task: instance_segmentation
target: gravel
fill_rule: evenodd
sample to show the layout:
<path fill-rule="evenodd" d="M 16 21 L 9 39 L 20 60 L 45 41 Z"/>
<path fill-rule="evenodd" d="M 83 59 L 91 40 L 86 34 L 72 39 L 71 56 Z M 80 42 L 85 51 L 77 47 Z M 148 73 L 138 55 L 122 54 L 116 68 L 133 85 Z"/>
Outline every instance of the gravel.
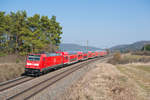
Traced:
<path fill-rule="evenodd" d="M 91 63 L 86 66 L 85 66 L 82 68 L 74 72 L 58 82 L 44 90 L 39 93 L 35 96 L 29 99 L 32 100 L 60 100 L 61 96 L 66 92 L 68 88 L 74 84 L 87 72 L 91 69 L 97 66 L 94 66 L 100 61 L 102 60 L 97 60 L 99 61 L 93 62 Z"/>
<path fill-rule="evenodd" d="M 29 99 L 34 100 L 56 100 L 60 99 L 60 96 L 62 96 L 68 88 L 78 81 L 82 76 L 91 69 L 95 67 L 96 63 L 99 63 L 97 62 L 102 61 L 102 59 L 100 59 L 100 60 L 92 62 L 91 63 L 76 71 L 69 75 L 63 79 L 59 81 L 42 91 L 33 97 Z M 47 74 L 34 79 L 19 85 L 15 87 L 13 87 L 9 89 L 2 92 L 0 92 L 0 100 L 4 100 L 11 96 L 12 96 L 26 89 L 31 87 L 36 84 L 37 84 L 42 81 L 48 79 L 48 78 L 53 76 L 59 73 L 64 71 L 65 70 L 70 69 L 70 68 L 80 64 L 83 62 L 79 63 L 63 68 L 60 69 L 56 71 L 51 72 Z"/>

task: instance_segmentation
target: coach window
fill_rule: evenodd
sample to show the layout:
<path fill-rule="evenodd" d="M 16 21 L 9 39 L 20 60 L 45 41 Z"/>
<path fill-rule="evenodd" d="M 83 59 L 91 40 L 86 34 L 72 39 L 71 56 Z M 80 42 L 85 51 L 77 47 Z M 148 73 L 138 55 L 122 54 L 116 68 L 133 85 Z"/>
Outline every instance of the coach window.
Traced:
<path fill-rule="evenodd" d="M 66 56 L 65 58 L 67 61 L 68 57 L 68 56 Z"/>

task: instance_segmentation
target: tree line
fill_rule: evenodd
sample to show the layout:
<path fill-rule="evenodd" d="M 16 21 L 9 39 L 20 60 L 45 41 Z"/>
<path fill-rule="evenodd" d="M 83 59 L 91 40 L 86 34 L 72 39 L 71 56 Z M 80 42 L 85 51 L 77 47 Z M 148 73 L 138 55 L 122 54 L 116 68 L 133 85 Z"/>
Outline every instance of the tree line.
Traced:
<path fill-rule="evenodd" d="M 52 16 L 50 19 L 48 16 L 40 16 L 39 14 L 35 14 L 32 16 L 28 17 L 26 11 L 23 11 L 11 12 L 8 14 L 7 14 L 4 12 L 0 11 L 0 49 L 2 52 L 9 53 L 18 53 L 23 55 L 29 53 L 35 53 L 43 51 L 50 52 L 51 52 L 55 51 L 60 43 L 61 36 L 62 32 L 62 27 L 61 27 L 59 22 L 56 21 L 56 16 Z"/>
<path fill-rule="evenodd" d="M 145 44 L 142 49 L 142 51 L 150 51 L 150 44 Z"/>

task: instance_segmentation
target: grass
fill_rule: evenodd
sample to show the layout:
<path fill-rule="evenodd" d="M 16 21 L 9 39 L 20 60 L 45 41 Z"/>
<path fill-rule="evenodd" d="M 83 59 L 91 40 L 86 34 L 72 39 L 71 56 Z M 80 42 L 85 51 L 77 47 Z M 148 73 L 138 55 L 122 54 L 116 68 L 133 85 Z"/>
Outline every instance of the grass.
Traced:
<path fill-rule="evenodd" d="M 150 73 L 150 65 L 142 65 L 138 66 L 133 66 L 136 68 L 147 72 Z"/>
<path fill-rule="evenodd" d="M 150 60 L 150 56 L 146 56 L 138 55 L 133 55 L 127 54 L 129 55 L 124 55 L 122 59 L 123 60 L 128 61 L 128 63 L 137 62 L 149 62 Z"/>
<path fill-rule="evenodd" d="M 134 51 L 136 52 L 131 52 L 132 55 L 139 55 L 150 56 L 150 51 Z"/>
<path fill-rule="evenodd" d="M 118 76 L 117 78 L 120 82 L 124 82 L 124 83 L 128 81 L 128 78 L 124 76 Z"/>
<path fill-rule="evenodd" d="M 69 90 L 69 95 L 68 92 L 65 100 L 139 100 L 144 100 L 142 96 L 141 96 L 137 93 L 136 88 L 132 82 L 127 75 L 124 75 L 117 70 L 116 67 L 111 64 L 104 63 L 100 63 L 99 65 L 98 63 L 96 68 L 89 71 L 85 76 L 78 84 L 74 86 Z M 122 68 L 118 67 L 119 68 L 122 70 Z M 81 97 L 78 99 L 77 98 L 77 97 Z"/>
<path fill-rule="evenodd" d="M 150 56 L 140 55 L 126 54 L 118 54 L 120 53 L 116 54 L 118 55 L 114 54 L 113 58 L 108 61 L 110 63 L 115 65 L 118 70 L 132 80 L 133 80 L 134 83 L 140 88 L 137 90 L 141 92 L 139 92 L 142 96 L 143 94 L 144 99 L 142 100 L 147 100 L 148 97 L 148 100 L 149 100 L 150 96 L 150 63 L 149 65 L 150 60 Z M 122 82 L 126 83 L 127 81 L 127 79 L 123 77 L 119 77 L 118 79 Z"/>
<path fill-rule="evenodd" d="M 0 57 L 7 56 L 7 54 L 2 52 L 0 52 Z"/>
<path fill-rule="evenodd" d="M 16 55 L 15 54 L 11 55 L 5 55 L 4 53 L 0 52 L 0 69 L 1 67 L 0 72 L 0 82 L 6 81 L 17 77 L 21 75 L 24 71 L 25 59 L 25 57 Z"/>
<path fill-rule="evenodd" d="M 9 63 L 7 64 L 0 64 L 0 69 L 1 67 L 0 74 L 0 82 L 6 81 L 17 77 L 21 75 L 24 71 L 24 64 L 22 63 L 16 63 L 18 64 L 14 63 Z"/>
<path fill-rule="evenodd" d="M 145 92 L 143 93 L 147 96 L 149 96 L 150 90 L 150 83 L 149 85 L 150 81 L 150 77 L 149 79 L 150 73 L 150 67 L 148 66 L 141 65 L 143 66 L 140 65 L 136 66 L 137 65 L 132 66 L 134 65 L 117 65 L 117 69 L 122 73 L 126 75 L 130 78 L 135 81 L 137 85 L 143 89 L 144 90 L 140 92 Z"/>
<path fill-rule="evenodd" d="M 136 55 L 126 54 L 122 54 L 124 55 L 117 53 L 119 54 L 114 54 L 112 59 L 109 59 L 108 62 L 109 63 L 116 65 L 117 64 L 123 64 L 132 63 L 141 62 L 145 63 L 150 62 L 150 56 Z"/>

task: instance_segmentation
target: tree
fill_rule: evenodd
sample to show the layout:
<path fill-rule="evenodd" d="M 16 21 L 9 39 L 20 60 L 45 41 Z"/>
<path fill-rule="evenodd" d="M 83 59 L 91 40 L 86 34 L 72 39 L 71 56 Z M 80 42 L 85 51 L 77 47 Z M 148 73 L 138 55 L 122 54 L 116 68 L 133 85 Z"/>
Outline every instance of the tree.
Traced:
<path fill-rule="evenodd" d="M 26 28 L 26 23 L 27 15 L 25 11 L 18 11 L 15 13 L 11 12 L 10 14 L 11 20 L 12 25 L 10 26 L 11 28 L 10 34 L 11 32 L 10 37 L 11 41 L 11 45 L 13 45 L 14 52 L 17 53 L 20 51 L 20 46 L 22 46 L 23 42 L 22 44 L 23 41 L 19 38 L 21 38 L 23 34 L 22 35 L 23 32 L 21 31 L 24 31 L 25 26 Z"/>
<path fill-rule="evenodd" d="M 150 44 L 147 44 L 143 46 L 142 51 L 150 51 Z"/>
<path fill-rule="evenodd" d="M 3 46 L 5 39 L 4 41 L 5 37 L 4 39 L 5 27 L 5 12 L 0 12 L 0 43 L 1 49 L 2 49 L 4 45 Z"/>
<path fill-rule="evenodd" d="M 60 23 L 56 22 L 56 16 L 52 16 L 51 21 L 51 25 L 52 23 L 51 28 L 51 37 L 50 38 L 51 42 L 51 46 L 56 46 L 55 47 L 57 49 L 58 49 L 58 45 L 60 44 L 60 39 L 61 39 L 60 35 L 62 34 L 62 27 L 58 24 Z M 54 49 L 51 51 L 55 51 L 54 48 L 54 47 L 51 48 Z"/>
<path fill-rule="evenodd" d="M 58 22 L 56 20 L 56 16 L 52 16 L 52 18 L 48 18 L 48 16 L 41 16 L 41 18 L 39 14 L 34 14 L 33 16 L 29 17 L 27 17 L 27 15 L 26 11 L 17 11 L 16 13 L 12 12 L 9 14 L 5 14 L 5 12 L 0 12 L 0 49 L 9 53 L 15 53 L 26 54 L 32 52 L 34 53 L 42 51 L 48 51 L 46 52 L 55 51 L 60 43 L 60 41 L 62 32 L 62 28 Z"/>

